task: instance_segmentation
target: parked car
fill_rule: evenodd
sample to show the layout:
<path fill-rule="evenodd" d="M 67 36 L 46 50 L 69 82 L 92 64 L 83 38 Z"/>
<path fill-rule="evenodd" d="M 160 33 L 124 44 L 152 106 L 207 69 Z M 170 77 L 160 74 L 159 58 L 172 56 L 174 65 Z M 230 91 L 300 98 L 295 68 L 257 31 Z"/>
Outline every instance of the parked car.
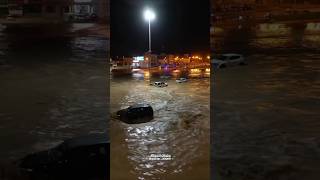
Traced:
<path fill-rule="evenodd" d="M 150 83 L 150 85 L 158 87 L 166 87 L 169 85 L 166 83 L 161 81 L 157 81 L 159 82 Z"/>
<path fill-rule="evenodd" d="M 240 65 L 244 65 L 246 64 L 245 60 L 243 56 L 239 54 L 223 54 L 211 60 L 211 62 L 214 68 L 224 68 L 228 66 Z"/>
<path fill-rule="evenodd" d="M 136 104 L 134 105 L 129 107 L 125 109 L 120 110 L 117 112 L 117 116 L 118 116 L 120 120 L 128 124 L 134 124 L 145 123 L 151 121 L 153 118 L 153 108 L 148 104 Z"/>
<path fill-rule="evenodd" d="M 6 19 L 11 21 L 15 21 L 17 18 L 22 17 L 16 14 L 10 14 L 6 16 Z"/>
<path fill-rule="evenodd" d="M 74 19 L 78 21 L 85 21 L 90 20 L 90 15 L 87 13 L 79 13 L 74 15 Z"/>
<path fill-rule="evenodd" d="M 20 160 L 19 166 L 22 173 L 26 174 L 32 177 L 32 179 L 38 179 L 43 176 L 51 178 L 64 179 L 79 179 L 102 178 L 109 177 L 109 161 L 110 145 L 108 138 L 106 134 L 96 134 L 92 135 L 84 136 L 66 140 L 57 146 L 51 149 L 35 153 L 28 155 Z"/>
<path fill-rule="evenodd" d="M 188 82 L 187 81 L 187 79 L 185 78 L 180 78 L 175 81 L 178 83 Z"/>

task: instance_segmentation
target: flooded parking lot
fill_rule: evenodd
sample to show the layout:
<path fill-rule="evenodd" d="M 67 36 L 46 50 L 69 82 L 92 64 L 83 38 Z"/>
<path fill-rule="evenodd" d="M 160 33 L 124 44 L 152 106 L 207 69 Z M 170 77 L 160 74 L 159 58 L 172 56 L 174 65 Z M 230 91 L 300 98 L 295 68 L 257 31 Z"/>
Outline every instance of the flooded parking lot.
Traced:
<path fill-rule="evenodd" d="M 65 139 L 88 134 L 107 132 L 107 104 L 106 91 L 107 85 L 106 68 L 107 38 L 87 35 L 79 36 L 65 36 L 71 29 L 66 29 L 67 32 L 57 32 L 53 37 L 47 35 L 30 38 L 28 30 L 24 35 L 21 31 L 15 39 L 15 31 L 8 31 L 4 29 L 0 34 L 0 56 L 2 63 L 0 66 L 0 80 L 1 84 L 0 93 L 0 122 L 1 136 L 0 165 L 7 167 L 15 161 L 31 152 L 35 152 L 51 148 Z M 56 37 L 58 33 L 63 33 Z M 21 39 L 21 37 L 26 37 L 26 39 Z"/>
<path fill-rule="evenodd" d="M 150 104 L 154 110 L 154 118 L 151 122 L 140 124 L 131 125 L 123 123 L 115 118 L 111 120 L 110 124 L 111 150 L 111 179 L 164 179 L 168 180 L 179 179 L 209 179 L 209 165 L 210 159 L 209 155 L 210 117 L 209 109 L 210 87 L 210 83 L 209 78 L 201 78 L 204 74 L 197 74 L 198 77 L 190 78 L 187 83 L 176 83 L 176 77 L 185 76 L 182 72 L 177 73 L 170 71 L 171 78 L 161 79 L 165 72 L 154 74 L 149 72 L 135 73 L 131 76 L 123 77 L 113 77 L 111 81 L 111 113 L 115 113 L 119 109 L 125 108 L 132 104 L 144 102 Z M 158 80 L 167 81 L 168 87 L 161 88 L 150 86 L 149 83 Z M 170 158 L 166 160 L 153 160 L 149 157 L 163 155 Z M 193 75 L 189 73 L 189 78 Z"/>
<path fill-rule="evenodd" d="M 242 29 L 246 38 L 235 34 L 230 35 L 226 33 L 218 38 L 216 47 L 224 52 L 236 51 L 244 55 L 249 65 L 216 70 L 214 74 L 213 108 L 212 135 L 213 148 L 212 155 L 213 159 L 212 164 L 214 178 L 229 179 L 264 179 L 268 180 L 275 179 L 306 179 L 311 180 L 319 178 L 318 170 L 320 157 L 319 134 L 320 127 L 318 110 L 320 101 L 319 97 L 320 91 L 320 64 L 319 42 L 320 30 L 317 22 L 289 24 L 281 23 L 273 23 L 256 25 L 252 27 Z"/>
<path fill-rule="evenodd" d="M 245 67 L 238 67 L 222 70 L 216 73 L 215 93 L 213 98 L 214 104 L 213 133 L 214 149 L 213 154 L 214 162 L 213 166 L 218 168 L 218 173 L 227 179 L 245 179 L 249 178 L 258 179 L 288 178 L 293 179 L 299 179 L 299 177 L 309 177 L 305 179 L 316 179 L 318 173 L 317 169 L 320 156 L 319 139 L 319 131 L 320 125 L 318 121 L 319 114 L 318 109 L 320 101 L 319 97 L 320 89 L 320 73 L 319 54 L 271 55 L 259 55 L 248 56 L 249 65 Z"/>

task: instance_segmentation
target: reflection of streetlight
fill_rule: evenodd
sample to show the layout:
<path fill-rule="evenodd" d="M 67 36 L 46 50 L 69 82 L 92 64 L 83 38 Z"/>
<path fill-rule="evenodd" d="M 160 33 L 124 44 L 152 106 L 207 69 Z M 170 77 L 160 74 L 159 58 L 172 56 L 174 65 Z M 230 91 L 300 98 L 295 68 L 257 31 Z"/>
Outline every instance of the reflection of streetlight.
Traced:
<path fill-rule="evenodd" d="M 150 9 L 146 9 L 144 12 L 144 17 L 147 22 L 148 20 L 149 32 L 149 51 L 151 54 L 151 20 L 152 22 L 155 18 L 156 17 L 154 12 Z"/>

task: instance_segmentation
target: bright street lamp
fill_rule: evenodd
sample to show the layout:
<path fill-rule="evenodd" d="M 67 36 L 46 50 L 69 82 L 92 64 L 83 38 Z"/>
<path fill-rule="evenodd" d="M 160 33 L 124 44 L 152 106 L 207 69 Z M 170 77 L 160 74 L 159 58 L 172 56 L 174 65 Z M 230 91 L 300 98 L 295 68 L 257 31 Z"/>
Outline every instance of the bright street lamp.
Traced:
<path fill-rule="evenodd" d="M 144 17 L 147 22 L 148 22 L 149 30 L 149 51 L 151 54 L 151 21 L 152 21 L 154 20 L 156 16 L 154 12 L 150 9 L 146 9 L 144 12 Z"/>

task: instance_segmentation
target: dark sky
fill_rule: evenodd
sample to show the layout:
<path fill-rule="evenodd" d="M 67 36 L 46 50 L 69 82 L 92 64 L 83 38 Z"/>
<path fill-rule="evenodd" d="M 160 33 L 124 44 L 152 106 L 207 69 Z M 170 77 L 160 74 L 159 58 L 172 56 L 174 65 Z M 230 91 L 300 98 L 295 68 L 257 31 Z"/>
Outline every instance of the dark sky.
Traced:
<path fill-rule="evenodd" d="M 210 47 L 209 26 L 209 0 L 111 0 L 111 54 L 113 57 L 118 56 L 126 56 L 141 55 L 148 50 L 148 24 L 143 17 L 143 10 L 147 7 L 152 8 L 156 13 L 156 20 L 152 22 L 152 51 L 156 53 L 205 53 L 209 52 Z"/>

